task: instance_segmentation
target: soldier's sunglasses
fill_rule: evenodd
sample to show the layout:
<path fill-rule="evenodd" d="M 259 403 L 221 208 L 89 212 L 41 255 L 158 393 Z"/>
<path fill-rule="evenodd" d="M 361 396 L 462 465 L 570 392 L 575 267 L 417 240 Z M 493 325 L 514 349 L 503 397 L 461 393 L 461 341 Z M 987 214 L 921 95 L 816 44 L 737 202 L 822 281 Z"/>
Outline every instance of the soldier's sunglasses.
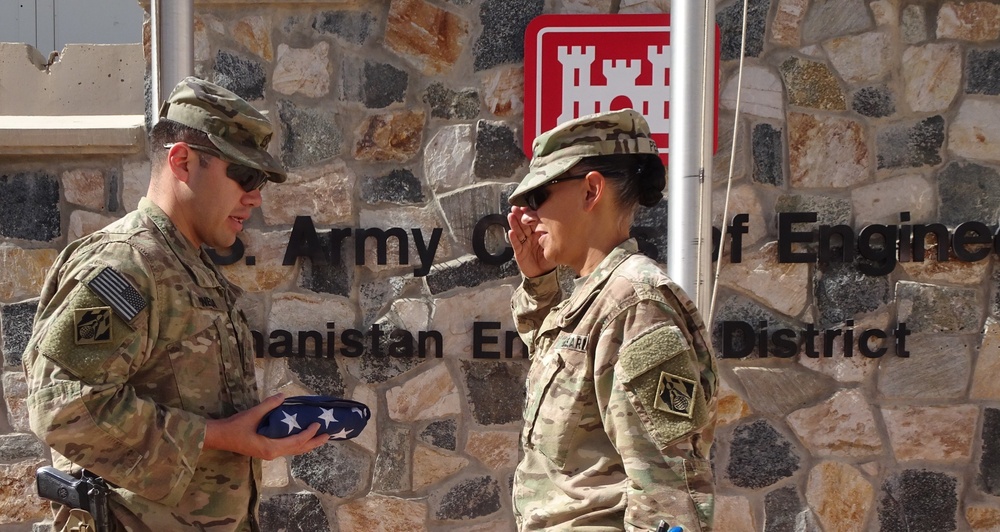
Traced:
<path fill-rule="evenodd" d="M 208 154 L 220 159 L 228 163 L 226 170 L 226 176 L 237 182 L 240 187 L 246 192 L 250 192 L 261 189 L 268 183 L 268 173 L 264 171 L 235 163 L 229 161 L 222 152 L 214 148 L 205 146 L 186 143 L 188 147 L 194 150 Z M 164 144 L 164 148 L 169 149 L 178 143 Z"/>
<path fill-rule="evenodd" d="M 587 177 L 584 175 L 574 175 L 555 179 L 548 182 L 544 185 L 529 192 L 525 197 L 525 202 L 530 209 L 537 211 L 543 203 L 547 200 L 550 195 L 547 187 L 560 182 L 581 179 Z"/>

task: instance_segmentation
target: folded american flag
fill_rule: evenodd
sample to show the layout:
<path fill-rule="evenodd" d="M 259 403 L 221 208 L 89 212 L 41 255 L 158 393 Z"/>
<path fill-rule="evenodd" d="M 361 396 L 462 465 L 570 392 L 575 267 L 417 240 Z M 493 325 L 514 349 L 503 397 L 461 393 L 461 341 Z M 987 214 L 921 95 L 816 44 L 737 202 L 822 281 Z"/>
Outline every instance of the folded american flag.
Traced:
<path fill-rule="evenodd" d="M 315 422 L 320 424 L 319 433 L 329 434 L 330 439 L 339 440 L 351 439 L 359 435 L 365 427 L 371 415 L 370 409 L 364 403 L 328 396 L 298 396 L 285 399 L 281 405 L 268 413 L 262 420 L 257 429 L 258 433 L 270 438 L 283 438 L 300 432 Z"/>

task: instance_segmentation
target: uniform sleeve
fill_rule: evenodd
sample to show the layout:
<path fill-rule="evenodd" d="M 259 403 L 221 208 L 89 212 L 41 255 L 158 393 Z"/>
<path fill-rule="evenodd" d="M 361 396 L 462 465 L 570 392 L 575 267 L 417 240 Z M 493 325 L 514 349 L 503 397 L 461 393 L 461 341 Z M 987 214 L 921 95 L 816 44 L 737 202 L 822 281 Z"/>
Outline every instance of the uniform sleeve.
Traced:
<path fill-rule="evenodd" d="M 687 321 L 674 308 L 660 301 L 641 301 L 618 315 L 603 332 L 597 348 L 595 368 L 614 368 L 595 376 L 595 389 L 607 434 L 620 455 L 627 475 L 625 530 L 654 530 L 661 519 L 673 526 L 682 526 L 688 531 L 708 530 L 713 504 L 713 484 L 708 452 L 711 444 L 714 419 L 714 385 L 706 386 L 696 350 L 692 345 L 694 336 L 687 329 Z"/>
<path fill-rule="evenodd" d="M 523 278 L 522 282 L 512 295 L 511 303 L 513 316 L 517 330 L 522 340 L 528 347 L 530 356 L 534 353 L 534 338 L 543 321 L 550 311 L 562 298 L 562 293 L 559 285 L 557 269 L 543 275 L 532 278 Z"/>
<path fill-rule="evenodd" d="M 139 398 L 129 381 L 140 372 L 149 354 L 151 316 L 156 316 L 155 279 L 142 264 L 142 258 L 130 245 L 116 244 L 108 246 L 98 254 L 72 259 L 52 275 L 50 298 L 43 297 L 23 361 L 29 387 L 28 407 L 30 427 L 46 443 L 73 462 L 142 497 L 168 505 L 176 504 L 192 479 L 204 439 L 205 420 L 194 414 Z"/>

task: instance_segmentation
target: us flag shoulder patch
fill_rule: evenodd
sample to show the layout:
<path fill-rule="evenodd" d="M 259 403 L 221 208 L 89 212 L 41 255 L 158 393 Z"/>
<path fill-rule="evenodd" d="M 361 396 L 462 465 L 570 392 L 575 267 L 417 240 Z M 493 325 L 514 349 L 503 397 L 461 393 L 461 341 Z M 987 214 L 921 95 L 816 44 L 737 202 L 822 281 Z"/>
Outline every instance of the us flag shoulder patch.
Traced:
<path fill-rule="evenodd" d="M 122 274 L 110 267 L 105 267 L 101 272 L 87 283 L 88 287 L 104 301 L 117 314 L 128 323 L 139 314 L 146 306 L 146 302 L 141 295 L 128 281 Z"/>
<path fill-rule="evenodd" d="M 659 410 L 689 418 L 693 417 L 694 404 L 697 385 L 695 381 L 667 373 L 661 372 L 654 406 Z"/>
<path fill-rule="evenodd" d="M 76 309 L 74 316 L 75 344 L 79 345 L 96 344 L 109 342 L 112 340 L 111 329 L 111 307 L 98 307 L 96 308 Z"/>

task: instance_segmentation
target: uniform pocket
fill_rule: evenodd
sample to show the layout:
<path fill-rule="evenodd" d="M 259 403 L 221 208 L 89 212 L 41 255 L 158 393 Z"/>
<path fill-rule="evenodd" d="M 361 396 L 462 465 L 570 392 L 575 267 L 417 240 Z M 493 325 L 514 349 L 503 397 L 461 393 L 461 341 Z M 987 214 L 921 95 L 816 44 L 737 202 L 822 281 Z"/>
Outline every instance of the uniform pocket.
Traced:
<path fill-rule="evenodd" d="M 230 347 L 222 334 L 225 329 L 221 314 L 214 320 L 208 322 L 207 326 L 184 339 L 168 346 L 166 351 L 170 361 L 178 395 L 185 410 L 208 417 L 217 418 L 230 415 L 236 412 L 223 411 L 223 405 L 231 402 L 221 395 L 227 393 L 222 361 L 226 358 Z"/>
<path fill-rule="evenodd" d="M 559 353 L 535 361 L 529 375 L 528 401 L 526 411 L 524 440 L 528 446 L 540 452 L 561 469 L 565 467 L 567 457 L 572 446 L 574 436 L 580 431 L 579 424 L 583 409 L 583 396 L 586 392 L 586 381 L 583 368 L 568 364 L 564 356 Z"/>

